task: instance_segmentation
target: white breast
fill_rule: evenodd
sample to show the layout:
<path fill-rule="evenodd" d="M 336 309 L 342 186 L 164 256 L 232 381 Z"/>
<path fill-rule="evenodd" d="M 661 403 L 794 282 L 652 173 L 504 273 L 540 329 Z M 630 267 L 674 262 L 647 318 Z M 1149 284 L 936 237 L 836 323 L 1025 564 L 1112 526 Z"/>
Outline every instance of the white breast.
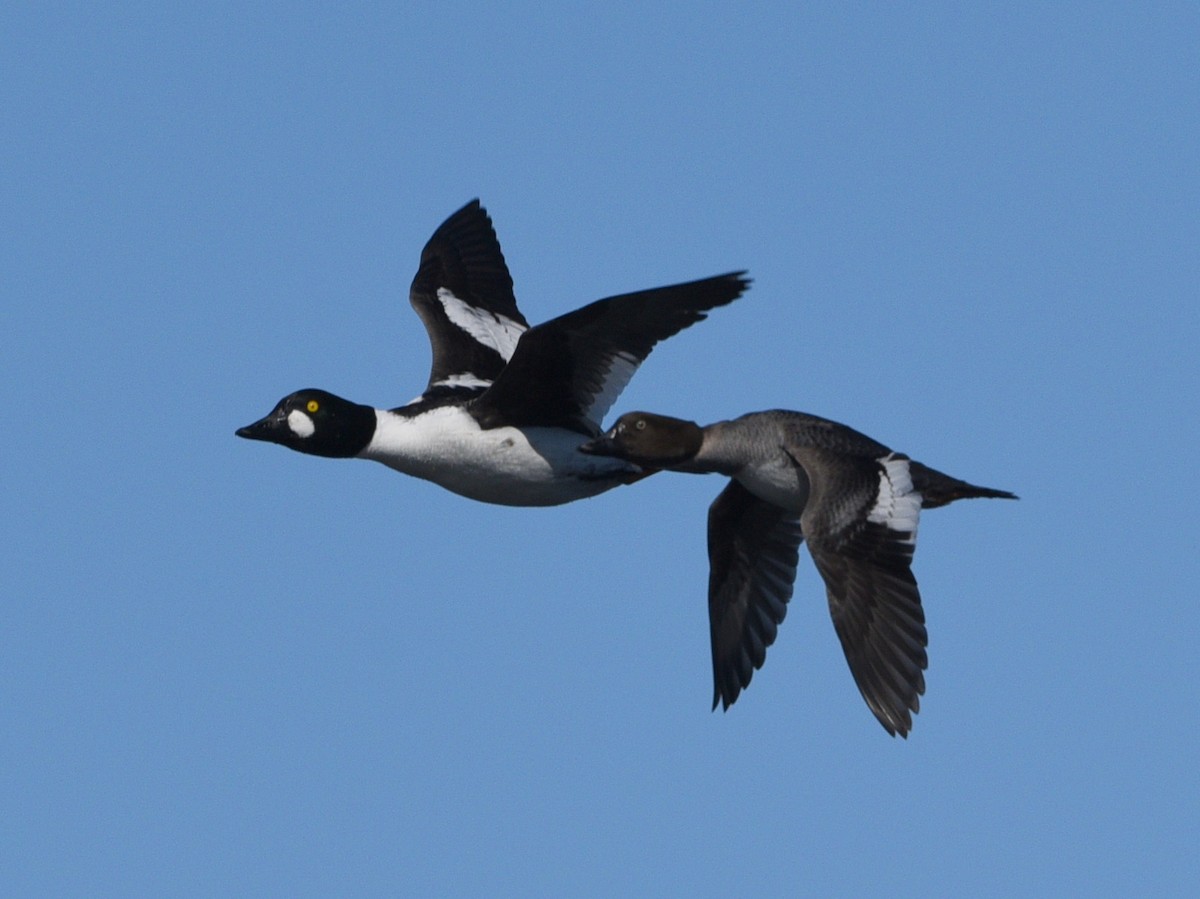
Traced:
<path fill-rule="evenodd" d="M 404 473 L 429 480 L 451 491 L 478 501 L 517 506 L 540 506 L 555 505 L 599 494 L 621 483 L 621 475 L 636 469 L 621 460 L 580 454 L 576 448 L 587 438 L 562 429 L 502 427 L 484 430 L 461 406 L 444 406 L 411 418 L 377 409 L 377 429 L 372 441 L 360 456 L 377 461 Z"/>

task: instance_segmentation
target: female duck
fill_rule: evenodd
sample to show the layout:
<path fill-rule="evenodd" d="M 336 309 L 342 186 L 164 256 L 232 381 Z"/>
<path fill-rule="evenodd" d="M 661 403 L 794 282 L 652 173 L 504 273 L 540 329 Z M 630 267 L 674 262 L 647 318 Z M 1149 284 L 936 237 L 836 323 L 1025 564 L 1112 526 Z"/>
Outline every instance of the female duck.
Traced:
<path fill-rule="evenodd" d="M 727 710 L 763 663 L 791 597 L 801 541 L 807 538 L 810 553 L 826 585 L 832 618 L 855 682 L 872 712 L 888 732 L 906 737 L 925 687 L 927 633 L 918 589 L 911 567 L 920 510 L 970 497 L 1017 498 L 1010 492 L 975 486 L 931 469 L 842 424 L 799 412 L 778 410 L 754 413 L 703 427 L 688 421 L 642 412 L 624 414 L 606 434 L 579 447 L 585 453 L 619 458 L 647 469 L 724 474 L 732 479 L 710 507 L 708 525 L 710 627 L 714 678 L 714 710 L 720 701 Z"/>

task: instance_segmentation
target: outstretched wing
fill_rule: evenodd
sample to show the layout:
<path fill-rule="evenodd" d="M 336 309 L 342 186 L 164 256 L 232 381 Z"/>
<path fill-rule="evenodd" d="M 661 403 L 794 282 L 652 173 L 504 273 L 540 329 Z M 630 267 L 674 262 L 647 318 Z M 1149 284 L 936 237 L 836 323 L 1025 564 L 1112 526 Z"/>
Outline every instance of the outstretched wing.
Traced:
<path fill-rule="evenodd" d="M 783 620 L 792 594 L 798 559 L 798 551 L 803 535 L 798 517 L 779 507 L 758 499 L 735 480 L 731 480 L 710 507 L 708 521 L 708 548 L 710 564 L 709 609 L 714 684 L 713 709 L 721 702 L 726 710 L 750 682 L 754 670 L 764 665 L 766 649 L 775 641 L 778 626 Z"/>
<path fill-rule="evenodd" d="M 489 216 L 475 199 L 447 219 L 435 232 L 422 251 L 420 265 L 410 290 L 410 302 L 425 325 L 432 346 L 433 360 L 425 397 L 447 393 L 470 395 L 480 393 L 493 383 L 513 353 L 519 339 L 529 326 L 516 306 L 512 281 Z"/>
<path fill-rule="evenodd" d="M 857 497 L 857 506 L 809 508 L 803 517 L 810 552 L 826 586 L 831 615 L 852 675 L 870 709 L 889 733 L 907 735 L 925 687 L 927 633 L 918 587 L 911 570 L 921 499 L 912 484 L 908 459 L 895 453 L 876 459 L 843 460 L 838 467 L 838 488 L 829 492 L 844 497 Z"/>
<path fill-rule="evenodd" d="M 489 389 L 474 402 L 470 410 L 484 428 L 505 424 L 567 428 L 592 437 L 600 433 L 599 423 L 628 381 L 658 342 L 705 318 L 708 310 L 728 304 L 743 293 L 750 283 L 742 271 L 701 280 L 605 298 L 526 331 L 520 338 L 509 362 Z"/>

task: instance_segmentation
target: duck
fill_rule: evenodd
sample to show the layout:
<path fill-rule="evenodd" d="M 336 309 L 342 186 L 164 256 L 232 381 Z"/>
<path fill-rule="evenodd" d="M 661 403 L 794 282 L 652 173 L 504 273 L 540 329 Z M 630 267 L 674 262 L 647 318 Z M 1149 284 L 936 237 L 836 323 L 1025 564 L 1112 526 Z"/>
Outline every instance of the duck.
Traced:
<path fill-rule="evenodd" d="M 276 444 L 321 458 L 367 458 L 477 501 L 514 506 L 552 506 L 590 497 L 646 476 L 639 466 L 616 458 L 590 457 L 576 451 L 580 444 L 601 434 L 600 423 L 639 366 L 659 342 L 706 318 L 708 312 L 738 299 L 751 283 L 744 271 L 608 297 L 531 328 L 518 308 L 507 264 L 488 213 L 476 198 L 445 220 L 425 245 L 410 290 L 410 302 L 427 331 L 432 349 L 431 371 L 423 393 L 405 405 L 385 409 L 353 402 L 321 389 L 307 388 L 284 396 L 264 418 L 234 431 L 237 437 Z"/>
<path fill-rule="evenodd" d="M 714 689 L 712 709 L 728 710 L 763 664 L 787 611 L 797 570 L 800 544 L 807 540 L 809 552 L 824 582 L 833 623 L 854 680 L 869 709 L 889 734 L 907 737 L 924 691 L 928 640 L 920 593 L 911 568 L 921 510 L 969 498 L 1018 498 L 1011 492 L 973 485 L 926 466 L 845 425 L 824 418 L 790 410 L 768 410 L 706 425 L 642 411 L 621 415 L 610 430 L 580 447 L 581 453 L 625 460 L 643 468 L 724 475 L 730 479 L 708 512 L 709 610 Z"/>

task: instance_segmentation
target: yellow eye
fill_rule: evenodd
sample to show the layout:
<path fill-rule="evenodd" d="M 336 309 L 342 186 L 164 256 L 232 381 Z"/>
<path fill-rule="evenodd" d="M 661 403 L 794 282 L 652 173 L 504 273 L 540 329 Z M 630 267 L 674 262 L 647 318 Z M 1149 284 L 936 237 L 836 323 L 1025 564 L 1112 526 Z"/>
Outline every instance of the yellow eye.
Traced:
<path fill-rule="evenodd" d="M 319 403 L 315 400 L 309 400 L 306 407 L 309 413 L 314 413 L 318 411 L 320 407 Z"/>

